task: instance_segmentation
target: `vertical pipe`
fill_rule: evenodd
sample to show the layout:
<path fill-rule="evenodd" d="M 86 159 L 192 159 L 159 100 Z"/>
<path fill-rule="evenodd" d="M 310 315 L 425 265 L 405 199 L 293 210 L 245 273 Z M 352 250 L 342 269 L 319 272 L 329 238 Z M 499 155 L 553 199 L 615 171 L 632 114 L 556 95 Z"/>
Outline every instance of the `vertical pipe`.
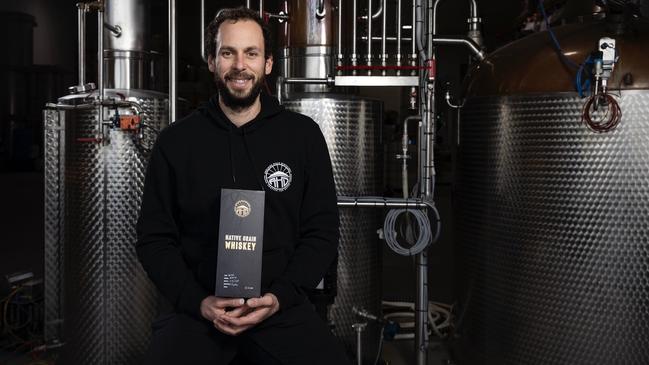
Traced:
<path fill-rule="evenodd" d="M 98 21 L 97 25 L 98 33 L 98 49 L 97 53 L 98 61 L 98 85 L 99 105 L 98 110 L 97 133 L 97 139 L 103 139 L 103 115 L 104 87 L 103 57 L 104 49 L 104 5 L 102 2 L 98 9 L 97 17 Z"/>
<path fill-rule="evenodd" d="M 433 0 L 427 0 L 428 7 L 427 5 L 428 16 L 426 24 L 428 29 L 427 38 L 427 49 L 426 47 L 427 54 L 427 58 L 434 58 L 433 41 L 433 34 L 435 34 L 430 25 L 434 22 L 434 11 Z M 435 0 L 436 4 L 439 0 Z"/>
<path fill-rule="evenodd" d="M 208 59 L 205 53 L 205 0 L 201 0 L 200 15 L 200 28 L 201 26 L 200 34 L 201 34 L 200 38 L 201 44 L 200 43 L 201 57 L 205 63 Z"/>
<path fill-rule="evenodd" d="M 371 66 L 372 64 L 372 8 L 372 0 L 368 0 L 367 9 L 367 62 L 367 66 Z M 371 75 L 371 70 L 368 70 L 368 75 Z"/>
<path fill-rule="evenodd" d="M 473 18 L 478 18 L 478 13 L 477 4 L 476 0 L 470 0 L 470 16 Z"/>
<path fill-rule="evenodd" d="M 383 15 L 382 18 L 382 38 L 381 61 L 381 65 L 386 67 L 387 63 L 386 42 L 387 15 L 387 0 L 382 0 L 382 10 Z M 382 70 L 382 75 L 386 75 L 386 70 Z"/>
<path fill-rule="evenodd" d="M 427 327 L 428 298 L 427 279 L 427 250 L 424 250 L 416 256 L 417 269 L 417 301 L 415 309 L 416 318 L 415 319 L 415 327 L 416 365 L 427 365 L 428 338 Z"/>
<path fill-rule="evenodd" d="M 283 102 L 283 91 L 284 81 L 284 77 L 280 75 L 280 76 L 277 77 L 276 82 L 276 91 L 278 103 L 281 105 Z"/>
<path fill-rule="evenodd" d="M 437 34 L 437 12 L 438 6 L 441 1 L 442 0 L 435 0 L 435 2 L 433 6 L 433 12 L 432 29 L 432 33 L 433 35 Z"/>
<path fill-rule="evenodd" d="M 259 0 L 259 14 L 260 18 L 264 19 L 264 2 L 263 0 Z"/>
<path fill-rule="evenodd" d="M 250 8 L 251 6 L 251 0 L 246 0 L 246 8 Z"/>
<path fill-rule="evenodd" d="M 85 53 L 85 39 L 86 15 L 85 17 L 86 9 L 86 5 L 82 3 L 77 3 L 78 11 L 78 81 L 81 86 L 85 85 L 86 60 Z"/>
<path fill-rule="evenodd" d="M 177 103 L 176 66 L 177 55 L 176 32 L 176 0 L 168 0 L 169 11 L 168 15 L 169 31 L 169 103 L 170 101 L 169 110 L 169 124 L 175 122 L 177 115 Z"/>
<path fill-rule="evenodd" d="M 402 21 L 401 16 L 402 18 L 401 8 L 402 4 L 402 0 L 398 0 L 397 5 L 397 46 L 396 63 L 397 67 L 401 66 L 401 51 L 402 33 L 401 35 L 402 27 Z M 397 69 L 396 75 L 400 75 L 400 70 Z"/>
<path fill-rule="evenodd" d="M 358 55 L 357 54 L 357 0 L 353 0 L 353 8 L 352 31 L 352 54 L 351 56 L 352 66 L 357 66 Z M 356 75 L 357 71 L 353 70 L 351 74 Z"/>
<path fill-rule="evenodd" d="M 411 38 L 411 52 L 410 56 L 411 62 L 411 66 L 417 66 L 417 59 L 416 42 L 419 35 L 416 31 L 416 21 L 417 15 L 416 17 L 417 11 L 416 11 L 418 0 L 412 0 L 412 15 Z M 416 71 L 412 70 L 412 75 L 414 75 Z"/>
<path fill-rule="evenodd" d="M 338 18 L 337 41 L 337 46 L 338 50 L 337 59 L 337 66 L 342 66 L 343 64 L 342 35 L 342 19 L 343 11 L 342 13 L 343 0 L 338 0 Z M 338 71 L 339 76 L 341 73 L 342 75 L 342 71 Z"/>

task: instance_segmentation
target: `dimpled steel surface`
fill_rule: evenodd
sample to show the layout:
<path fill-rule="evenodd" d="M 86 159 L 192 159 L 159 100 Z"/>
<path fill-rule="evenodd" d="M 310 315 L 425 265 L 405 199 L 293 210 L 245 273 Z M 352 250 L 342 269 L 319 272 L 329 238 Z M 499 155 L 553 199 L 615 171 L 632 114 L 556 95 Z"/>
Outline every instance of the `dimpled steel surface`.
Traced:
<path fill-rule="evenodd" d="M 53 188 L 46 192 L 47 204 L 63 203 L 58 207 L 45 207 L 50 210 L 63 212 L 63 229 L 57 249 L 46 247 L 46 262 L 63 261 L 63 269 L 58 280 L 49 280 L 53 283 L 64 283 L 62 298 L 50 298 L 51 303 L 63 303 L 64 326 L 62 339 L 65 343 L 62 359 L 65 364 L 139 364 L 148 345 L 151 320 L 155 314 L 156 292 L 139 263 L 134 248 L 136 239 L 135 224 L 138 214 L 148 152 L 135 144 L 132 133 L 111 129 L 108 141 L 98 142 L 89 139 L 96 137 L 97 107 L 60 111 L 65 126 L 61 138 L 45 147 L 54 161 L 56 157 L 54 151 L 59 148 L 59 162 L 46 164 L 46 176 L 57 176 L 53 166 L 58 166 L 63 191 L 58 190 L 59 198 L 54 200 L 57 190 Z M 142 118 L 147 124 L 158 129 L 167 124 L 167 102 L 162 94 L 148 92 L 120 91 L 129 100 L 138 102 L 143 108 Z M 61 98 L 61 106 L 73 104 L 75 98 Z M 154 137 L 148 132 L 143 144 L 150 147 Z M 55 224 L 46 225 L 46 230 L 56 230 Z M 108 90 L 106 95 L 117 96 Z M 46 274 L 55 275 L 55 269 Z M 54 238 L 54 233 L 45 235 Z M 46 288 L 47 293 L 53 290 Z"/>
<path fill-rule="evenodd" d="M 61 166 L 64 143 L 61 134 L 64 130 L 63 119 L 59 110 L 45 109 L 44 114 L 44 169 L 44 207 L 45 211 L 44 234 L 44 334 L 45 340 L 49 342 L 61 338 L 62 334 L 63 303 L 61 293 L 63 289 L 63 247 L 60 243 L 63 236 L 64 223 L 63 214 L 63 179 Z"/>
<path fill-rule="evenodd" d="M 476 98 L 469 99 L 462 110 L 460 158 L 458 181 L 458 234 L 466 276 L 467 309 L 462 328 L 464 353 L 468 354 L 471 364 L 649 364 L 649 91 L 623 91 L 619 100 L 623 115 L 620 125 L 610 133 L 593 133 L 581 121 L 582 100 L 572 93 Z"/>
<path fill-rule="evenodd" d="M 377 145 L 379 137 L 377 127 L 382 115 L 382 103 L 373 100 L 345 98 L 327 94 L 323 97 L 307 97 L 283 102 L 286 108 L 306 115 L 314 119 L 319 125 L 326 139 L 332 163 L 337 194 L 346 196 L 377 195 L 377 185 L 380 177 L 377 170 Z M 331 310 L 330 316 L 334 323 L 334 333 L 341 338 L 350 352 L 355 353 L 356 336 L 351 324 L 360 322 L 352 312 L 352 307 L 364 308 L 373 314 L 380 314 L 380 280 L 379 247 L 376 231 L 381 226 L 376 209 L 340 208 L 340 240 L 338 266 L 337 296 Z M 379 336 L 377 328 L 368 326 L 363 335 L 363 359 L 375 359 Z"/>

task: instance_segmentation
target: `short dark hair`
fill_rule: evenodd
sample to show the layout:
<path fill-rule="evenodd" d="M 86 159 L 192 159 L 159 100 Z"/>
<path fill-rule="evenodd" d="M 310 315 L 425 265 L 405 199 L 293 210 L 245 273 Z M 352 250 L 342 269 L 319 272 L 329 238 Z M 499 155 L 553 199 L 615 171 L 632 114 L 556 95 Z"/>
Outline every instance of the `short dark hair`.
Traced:
<path fill-rule="evenodd" d="M 268 59 L 272 54 L 272 46 L 270 30 L 265 22 L 260 17 L 257 11 L 243 7 L 237 8 L 228 8 L 220 10 L 208 25 L 205 30 L 205 59 L 208 59 L 208 55 L 216 56 L 216 40 L 221 24 L 227 21 L 231 21 L 236 22 L 240 20 L 250 20 L 256 22 L 261 28 L 264 39 L 264 48 L 265 58 Z"/>

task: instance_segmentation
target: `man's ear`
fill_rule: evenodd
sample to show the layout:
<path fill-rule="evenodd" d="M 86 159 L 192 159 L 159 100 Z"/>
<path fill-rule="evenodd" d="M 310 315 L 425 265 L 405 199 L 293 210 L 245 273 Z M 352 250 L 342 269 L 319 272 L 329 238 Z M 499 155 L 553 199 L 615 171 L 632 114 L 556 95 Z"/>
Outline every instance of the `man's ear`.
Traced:
<path fill-rule="evenodd" d="M 215 57 L 214 57 L 211 55 L 209 55 L 208 58 L 208 67 L 209 71 L 213 73 L 216 72 Z"/>
<path fill-rule="evenodd" d="M 268 75 L 271 73 L 273 64 L 273 57 L 271 54 L 267 59 L 266 57 L 265 66 L 265 74 Z"/>

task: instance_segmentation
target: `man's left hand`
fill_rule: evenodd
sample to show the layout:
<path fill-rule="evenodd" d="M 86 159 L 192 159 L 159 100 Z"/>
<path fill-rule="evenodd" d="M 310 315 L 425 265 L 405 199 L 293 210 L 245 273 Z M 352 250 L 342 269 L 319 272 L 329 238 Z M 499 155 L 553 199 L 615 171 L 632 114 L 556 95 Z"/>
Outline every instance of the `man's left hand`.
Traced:
<path fill-rule="evenodd" d="M 221 332 L 235 336 L 260 323 L 277 312 L 279 309 L 279 302 L 274 294 L 268 293 L 259 298 L 252 298 L 247 300 L 244 306 L 237 308 L 232 311 L 220 315 L 215 319 L 214 324 Z"/>

